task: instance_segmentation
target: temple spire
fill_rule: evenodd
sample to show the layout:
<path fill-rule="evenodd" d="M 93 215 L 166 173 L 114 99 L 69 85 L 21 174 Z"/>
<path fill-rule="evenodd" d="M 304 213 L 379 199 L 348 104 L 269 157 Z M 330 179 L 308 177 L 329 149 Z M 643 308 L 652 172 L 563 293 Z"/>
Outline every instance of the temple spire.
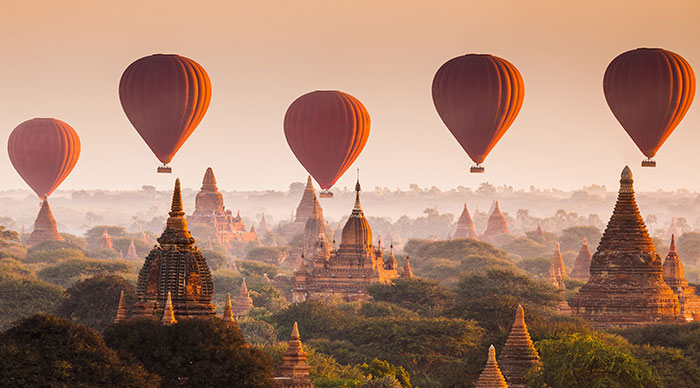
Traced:
<path fill-rule="evenodd" d="M 479 377 L 475 387 L 478 388 L 508 388 L 506 381 L 501 372 L 497 363 L 495 353 L 495 349 L 493 345 L 490 345 L 488 352 L 488 357 L 486 365 Z"/>
<path fill-rule="evenodd" d="M 570 276 L 575 279 L 583 281 L 587 281 L 590 277 L 590 267 L 592 256 L 588 244 L 587 239 L 584 237 L 580 250 L 575 260 L 573 269 L 572 270 Z"/>
<path fill-rule="evenodd" d="M 56 221 L 49 206 L 48 199 L 44 199 L 41 204 L 41 207 L 34 224 L 34 228 L 26 243 L 29 247 L 45 241 L 64 241 L 57 230 L 57 226 Z"/>
<path fill-rule="evenodd" d="M 177 321 L 174 315 L 174 312 L 172 302 L 171 294 L 172 293 L 168 292 L 162 319 L 162 323 L 166 325 L 169 325 L 177 323 Z"/>
<path fill-rule="evenodd" d="M 234 301 L 232 308 L 233 314 L 235 317 L 239 317 L 245 315 L 253 306 L 252 298 L 250 297 L 248 289 L 246 283 L 245 278 L 243 278 L 239 292 Z"/>
<path fill-rule="evenodd" d="M 357 181 L 355 187 L 355 196 L 356 196 L 354 205 L 353 210 L 362 211 L 360 200 L 360 196 L 361 186 L 359 180 L 359 170 L 358 168 L 357 175 Z"/>
<path fill-rule="evenodd" d="M 556 245 L 556 249 L 553 256 L 552 263 L 554 265 L 555 271 L 559 271 L 560 272 L 562 277 L 566 277 L 566 271 L 564 262 L 561 254 L 560 245 L 558 242 Z"/>
<path fill-rule="evenodd" d="M 309 376 L 310 366 L 306 363 L 307 355 L 303 350 L 297 323 L 295 322 L 293 326 L 287 350 L 283 354 L 283 363 L 279 368 L 280 386 L 294 388 L 313 388 L 313 383 Z"/>
<path fill-rule="evenodd" d="M 227 293 L 227 298 L 224 309 L 223 317 L 222 319 L 224 323 L 231 324 L 235 323 L 235 319 L 233 313 L 230 293 Z"/>
<path fill-rule="evenodd" d="M 524 311 L 521 305 L 517 306 L 514 322 L 507 339 L 504 347 L 499 357 L 499 365 L 504 376 L 510 388 L 524 388 L 526 385 L 526 375 L 529 369 L 538 363 L 539 357 L 529 334 L 524 317 Z"/>
<path fill-rule="evenodd" d="M 402 275 L 400 276 L 403 278 L 410 279 L 414 277 L 414 275 L 412 272 L 410 265 L 410 258 L 407 254 Z"/>
<path fill-rule="evenodd" d="M 208 167 L 203 178 L 201 190 L 215 191 L 219 189 L 217 188 L 216 183 L 217 185 L 216 179 L 214 175 L 212 167 Z"/>
<path fill-rule="evenodd" d="M 127 319 L 128 318 L 128 314 L 125 300 L 124 291 L 122 290 L 120 294 L 120 297 L 116 316 L 114 320 L 114 323 L 118 323 L 123 321 Z"/>
<path fill-rule="evenodd" d="M 184 215 L 179 177 L 176 180 L 172 198 L 171 209 L 169 213 L 169 217 L 166 222 L 166 228 L 162 235 L 156 240 L 163 245 L 192 245 L 196 241 L 192 237 L 187 227 L 187 223 Z"/>

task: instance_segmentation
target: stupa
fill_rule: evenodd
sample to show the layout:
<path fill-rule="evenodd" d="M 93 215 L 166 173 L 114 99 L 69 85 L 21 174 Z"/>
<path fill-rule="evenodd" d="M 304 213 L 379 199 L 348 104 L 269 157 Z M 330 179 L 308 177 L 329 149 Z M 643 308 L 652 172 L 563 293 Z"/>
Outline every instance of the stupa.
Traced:
<path fill-rule="evenodd" d="M 271 229 L 267 221 L 264 213 L 262 213 L 261 220 L 257 229 L 258 232 L 263 233 L 271 233 Z"/>
<path fill-rule="evenodd" d="M 34 224 L 34 228 L 26 243 L 29 247 L 45 241 L 64 241 L 64 240 L 57 231 L 57 226 L 56 221 L 49 206 L 48 199 L 44 199 Z"/>
<path fill-rule="evenodd" d="M 410 264 L 410 259 L 409 255 L 407 255 L 403 270 L 401 277 L 405 279 L 412 279 L 414 276 Z"/>
<path fill-rule="evenodd" d="M 696 320 L 700 319 L 700 296 L 697 295 L 695 287 L 689 286 L 686 279 L 683 265 L 676 250 L 675 237 L 676 236 L 672 235 L 669 251 L 665 259 L 663 266 L 663 279 L 678 297 L 680 305 L 680 313 L 686 321 Z"/>
<path fill-rule="evenodd" d="M 222 321 L 228 325 L 235 324 L 235 318 L 233 312 L 230 293 L 227 293 L 227 297 L 222 318 Z"/>
<path fill-rule="evenodd" d="M 590 266 L 590 279 L 579 291 L 570 303 L 574 315 L 588 320 L 597 328 L 627 327 L 666 323 L 678 322 L 680 317 L 680 308 L 678 299 L 669 286 L 664 282 L 662 261 L 656 250 L 637 207 L 633 187 L 633 176 L 628 166 L 622 171 L 617 201 L 611 217 Z"/>
<path fill-rule="evenodd" d="M 524 388 L 526 385 L 526 375 L 529 369 L 538 364 L 539 357 L 529 334 L 524 318 L 524 312 L 522 306 L 518 304 L 514 322 L 508 337 L 498 359 L 501 370 L 510 388 Z"/>
<path fill-rule="evenodd" d="M 538 222 L 537 227 L 537 228 L 535 231 L 535 235 L 537 239 L 538 242 L 544 243 L 546 240 L 543 229 L 542 230 L 541 222 Z"/>
<path fill-rule="evenodd" d="M 315 386 L 309 376 L 310 368 L 306 361 L 307 355 L 302 348 L 297 324 L 295 321 L 292 331 L 287 350 L 282 354 L 283 362 L 279 369 L 279 376 L 274 378 L 275 386 L 281 388 L 312 388 Z"/>
<path fill-rule="evenodd" d="M 488 241 L 493 241 L 497 237 L 504 234 L 509 234 L 506 220 L 500 209 L 498 201 L 494 201 L 494 208 L 487 222 L 487 227 L 482 237 L 483 240 Z"/>
<path fill-rule="evenodd" d="M 463 209 L 463 210 L 458 220 L 457 225 L 456 231 L 452 237 L 454 239 L 477 239 L 477 235 L 474 223 L 468 210 L 466 202 Z"/>
<path fill-rule="evenodd" d="M 311 176 L 308 176 L 305 188 L 303 194 L 295 212 L 292 215 L 292 222 L 291 222 L 282 226 L 283 233 L 287 239 L 291 239 L 298 235 L 303 233 L 308 219 L 313 216 L 314 210 L 317 214 L 316 216 L 323 220 L 323 211 L 317 198 L 312 181 Z"/>
<path fill-rule="evenodd" d="M 105 227 L 102 236 L 101 236 L 98 244 L 100 248 L 107 249 L 113 249 L 113 243 L 109 234 L 107 225 Z"/>
<path fill-rule="evenodd" d="M 231 210 L 226 209 L 224 205 L 223 196 L 218 190 L 215 177 L 212 169 L 210 166 L 206 171 L 203 179 L 201 188 L 195 199 L 195 211 L 187 217 L 188 222 L 208 225 L 215 229 L 217 241 L 223 245 L 230 248 L 234 242 L 241 242 L 245 243 L 259 239 L 257 235 L 254 231 L 247 231 L 239 212 L 233 217 Z"/>
<path fill-rule="evenodd" d="M 569 276 L 574 279 L 586 282 L 589 280 L 590 276 L 589 270 L 590 268 L 592 257 L 591 253 L 589 249 L 587 239 L 584 237 L 582 245 L 576 258 L 574 264 L 574 266 Z"/>
<path fill-rule="evenodd" d="M 558 242 L 553 256 L 552 263 L 554 267 L 555 273 L 559 272 L 560 273 L 562 277 L 567 277 L 565 265 L 561 254 L 560 245 Z"/>
<path fill-rule="evenodd" d="M 138 260 L 140 259 L 136 251 L 134 240 L 132 239 L 128 248 L 126 257 L 125 258 L 129 260 Z"/>
<path fill-rule="evenodd" d="M 123 321 L 127 319 L 128 317 L 128 313 L 125 300 L 124 291 L 122 290 L 121 292 L 116 315 L 114 321 L 114 323 L 118 323 Z"/>
<path fill-rule="evenodd" d="M 183 210 L 179 179 L 176 179 L 171 208 L 165 229 L 162 234 L 157 240 L 158 244 L 150 252 L 146 258 L 138 276 L 137 289 L 138 300 L 134 305 L 132 316 L 161 317 L 166 306 L 166 298 L 172 298 L 172 306 L 175 317 L 195 317 L 215 315 L 214 307 L 211 302 L 213 294 L 213 284 L 211 274 L 205 259 L 195 244 L 195 240 L 188 230 Z"/>
<path fill-rule="evenodd" d="M 309 266 L 304 265 L 295 274 L 295 282 L 293 290 L 293 302 L 300 302 L 310 299 L 320 299 L 334 295 L 338 295 L 347 300 L 363 300 L 368 298 L 366 286 L 373 283 L 387 283 L 399 276 L 396 268 L 389 268 L 384 261 L 383 254 L 380 248 L 374 247 L 372 243 L 372 231 L 361 207 L 360 200 L 360 187 L 359 178 L 355 188 L 355 203 L 351 214 L 342 230 L 341 242 L 339 248 L 330 250 L 325 247 L 319 247 L 311 258 Z"/>
<path fill-rule="evenodd" d="M 232 309 L 233 316 L 237 318 L 246 315 L 253 306 L 253 301 L 249 294 L 246 283 L 245 278 L 243 278 L 240 289 L 239 293 L 236 297 L 233 304 Z"/>
<path fill-rule="evenodd" d="M 495 349 L 493 345 L 490 345 L 488 352 L 488 357 L 487 362 L 477 381 L 475 388 L 507 388 L 509 387 L 497 363 L 495 353 Z"/>

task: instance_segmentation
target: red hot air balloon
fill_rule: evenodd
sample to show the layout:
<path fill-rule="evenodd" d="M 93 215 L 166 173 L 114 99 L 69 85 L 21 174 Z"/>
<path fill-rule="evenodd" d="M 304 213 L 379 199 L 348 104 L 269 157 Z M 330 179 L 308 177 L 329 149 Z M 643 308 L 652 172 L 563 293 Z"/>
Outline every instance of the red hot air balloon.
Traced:
<path fill-rule="evenodd" d="M 284 119 L 284 130 L 287 141 L 292 151 L 300 162 L 325 191 L 321 193 L 322 197 L 333 197 L 329 190 L 358 157 L 367 142 L 370 130 L 370 117 L 362 103 L 351 95 L 338 91 L 313 91 L 298 98 L 289 106 Z"/>
<path fill-rule="evenodd" d="M 441 66 L 435 75 L 432 86 L 433 102 L 440 117 L 462 147 L 476 164 L 470 172 L 483 172 L 484 168 L 480 165 L 514 121 L 521 108 L 524 96 L 524 85 L 520 73 L 510 62 L 492 55 L 470 54 L 451 59 Z"/>
<path fill-rule="evenodd" d="M 694 97 L 696 85 L 694 72 L 686 60 L 678 54 L 662 49 L 639 48 L 620 54 L 608 65 L 604 77 L 603 88 L 608 105 L 617 119 L 647 159 L 642 162 L 642 166 L 651 167 L 657 165 L 652 159 L 665 141 L 680 122 L 688 110 Z"/>
<path fill-rule="evenodd" d="M 42 200 L 49 196 L 65 179 L 70 173 L 78 161 L 81 147 L 79 137 L 73 128 L 63 121 L 52 118 L 35 118 L 22 123 L 13 130 L 8 140 L 8 152 L 10 160 L 19 174 Z"/>
<path fill-rule="evenodd" d="M 132 63 L 123 73 L 119 87 L 120 100 L 127 117 L 149 147 L 164 165 L 158 168 L 158 172 L 172 172 L 168 165 L 175 154 L 194 131 L 206 113 L 211 99 L 211 82 L 205 70 L 194 60 L 177 55 L 156 54 L 142 58 Z"/>

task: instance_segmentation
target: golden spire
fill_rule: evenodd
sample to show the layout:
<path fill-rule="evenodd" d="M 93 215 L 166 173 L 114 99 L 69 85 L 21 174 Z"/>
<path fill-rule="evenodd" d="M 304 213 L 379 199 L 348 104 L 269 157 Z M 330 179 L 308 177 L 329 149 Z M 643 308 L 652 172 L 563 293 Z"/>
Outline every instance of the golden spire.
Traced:
<path fill-rule="evenodd" d="M 412 272 L 410 265 L 410 258 L 407 254 L 406 259 L 404 266 L 404 269 L 402 274 L 401 277 L 404 278 L 410 279 L 414 277 L 414 275 Z"/>
<path fill-rule="evenodd" d="M 231 299 L 230 293 L 227 293 L 227 299 L 225 305 L 223 316 L 223 319 L 222 319 L 224 323 L 231 324 L 235 323 L 235 320 L 233 315 Z"/>
<path fill-rule="evenodd" d="M 556 249 L 553 256 L 552 264 L 554 265 L 555 271 L 557 271 L 561 272 L 561 276 L 566 277 L 566 274 L 565 265 L 561 254 L 560 245 L 558 242 L 556 245 Z"/>
<path fill-rule="evenodd" d="M 488 352 L 488 357 L 486 365 L 479 377 L 479 378 L 476 384 L 476 388 L 509 388 L 498 366 L 496 359 L 494 346 L 490 345 Z"/>
<path fill-rule="evenodd" d="M 177 321 L 174 315 L 174 312 L 172 303 L 171 292 L 168 292 L 163 315 L 162 319 L 162 323 L 166 325 L 171 325 L 177 323 Z"/>
<path fill-rule="evenodd" d="M 359 168 L 357 171 L 357 180 L 355 188 L 355 192 L 356 196 L 353 212 L 354 214 L 355 210 L 362 212 L 361 206 L 360 199 L 360 194 L 361 188 L 359 180 Z"/>
<path fill-rule="evenodd" d="M 525 377 L 529 369 L 538 363 L 539 357 L 529 334 L 524 318 L 524 310 L 520 304 L 516 310 L 515 319 L 503 349 L 499 357 L 499 363 L 501 371 L 511 386 L 525 387 L 526 382 Z"/>
<path fill-rule="evenodd" d="M 180 185 L 180 181 L 177 177 L 172 198 L 171 210 L 166 223 L 166 228 L 161 236 L 157 240 L 159 243 L 164 244 L 191 245 L 195 242 L 187 228 L 187 223 L 184 215 Z"/>
<path fill-rule="evenodd" d="M 119 302 L 116 316 L 113 323 L 117 323 L 126 320 L 128 317 L 127 309 L 125 301 L 124 291 L 122 290 L 121 290 Z"/>

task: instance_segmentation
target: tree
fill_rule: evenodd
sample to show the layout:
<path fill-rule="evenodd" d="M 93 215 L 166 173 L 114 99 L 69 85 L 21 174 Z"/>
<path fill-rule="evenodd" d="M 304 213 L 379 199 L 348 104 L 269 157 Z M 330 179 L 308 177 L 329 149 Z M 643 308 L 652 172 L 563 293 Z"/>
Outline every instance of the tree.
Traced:
<path fill-rule="evenodd" d="M 76 246 L 70 243 L 59 241 L 45 241 L 31 247 L 27 250 L 27 254 L 24 261 L 28 263 L 37 263 L 41 262 L 52 263 L 67 259 L 78 258 L 84 258 L 85 256 L 84 252 Z"/>
<path fill-rule="evenodd" d="M 99 225 L 89 229 L 85 234 L 85 238 L 90 245 L 97 245 L 104 232 L 106 227 L 109 234 L 112 238 L 116 237 L 120 237 L 126 235 L 126 231 L 124 227 L 118 226 L 113 226 Z"/>
<path fill-rule="evenodd" d="M 0 225 L 0 248 L 4 248 L 11 245 L 15 245 L 20 243 L 20 239 L 18 233 L 14 231 L 8 229 L 4 226 Z"/>
<path fill-rule="evenodd" d="M 530 373 L 528 379 L 528 387 L 541 387 L 545 385 L 552 387 L 593 388 L 600 387 L 643 388 L 662 387 L 660 380 L 648 364 L 635 358 L 629 351 L 607 344 L 599 335 L 577 333 L 557 339 L 539 341 L 536 345 L 542 365 Z"/>
<path fill-rule="evenodd" d="M 120 273 L 127 273 L 131 270 L 129 263 L 122 261 L 95 259 L 68 259 L 56 265 L 43 268 L 37 274 L 41 279 L 52 283 L 66 287 L 71 285 L 81 279 L 105 273 L 117 274 Z"/>
<path fill-rule="evenodd" d="M 689 232 L 676 237 L 677 248 L 679 255 L 685 262 L 692 263 L 692 265 L 697 265 L 698 259 L 700 256 L 700 233 L 694 232 Z"/>
<path fill-rule="evenodd" d="M 618 331 L 617 333 L 625 338 L 633 344 L 657 346 L 680 349 L 684 355 L 690 357 L 696 364 L 700 364 L 700 322 L 695 321 L 685 324 L 673 324 L 655 325 L 646 327 L 634 328 Z"/>
<path fill-rule="evenodd" d="M 24 319 L 12 328 L 2 333 L 0 344 L 0 387 L 73 387 L 154 388 L 159 386 L 160 380 L 158 376 L 150 374 L 138 363 L 127 363 L 121 360 L 114 351 L 108 348 L 98 333 L 86 327 L 74 325 L 67 321 L 56 317 L 41 314 Z"/>
<path fill-rule="evenodd" d="M 266 346 L 274 344 L 277 340 L 274 328 L 270 323 L 260 320 L 251 319 L 247 317 L 243 317 L 237 321 L 237 325 L 243 334 L 246 342 L 256 346 Z"/>
<path fill-rule="evenodd" d="M 684 388 L 694 388 L 700 386 L 700 367 L 687 357 L 684 356 L 679 349 L 672 349 L 660 347 L 646 346 L 636 346 L 631 349 L 632 354 L 637 358 L 649 364 L 660 378 L 663 387 Z"/>
<path fill-rule="evenodd" d="M 593 251 L 597 247 L 602 235 L 601 231 L 597 228 L 592 226 L 573 226 L 563 230 L 559 241 L 561 245 L 561 251 L 574 251 L 578 252 L 580 248 L 584 238 L 586 238 L 589 246 Z"/>
<path fill-rule="evenodd" d="M 395 377 L 391 376 L 384 376 L 379 378 L 370 380 L 363 384 L 361 388 L 402 388 L 403 386 Z"/>
<path fill-rule="evenodd" d="M 32 276 L 21 277 L 9 274 L 0 277 L 0 329 L 7 327 L 13 322 L 22 318 L 39 312 L 48 313 L 53 313 L 61 302 L 63 298 L 63 289 L 40 280 L 36 279 Z"/>
<path fill-rule="evenodd" d="M 226 266 L 229 261 L 229 257 L 222 253 L 214 250 L 204 249 L 201 252 L 211 270 L 213 271 Z"/>
<path fill-rule="evenodd" d="M 540 243 L 530 238 L 521 238 L 523 237 L 513 239 L 505 244 L 500 246 L 500 248 L 509 253 L 521 256 L 523 258 L 529 258 L 546 255 L 549 251 L 549 248 L 542 243 Z"/>
<path fill-rule="evenodd" d="M 272 265 L 254 261 L 242 260 L 238 260 L 236 263 L 237 267 L 243 276 L 247 278 L 262 278 L 264 274 L 267 274 L 269 278 L 273 278 L 278 272 L 278 268 Z"/>
<path fill-rule="evenodd" d="M 162 325 L 158 320 L 142 319 L 132 319 L 107 327 L 104 335 L 106 343 L 125 357 L 132 357 L 140 361 L 149 372 L 159 375 L 162 379 L 162 387 L 228 387 L 273 388 L 272 371 L 269 358 L 261 351 L 246 344 L 240 331 L 236 325 L 227 325 L 218 318 L 199 318 L 197 319 L 182 319 L 173 325 Z"/>
<path fill-rule="evenodd" d="M 398 387 L 403 388 L 412 388 L 410 380 L 410 376 L 402 366 L 395 366 L 388 362 L 374 358 L 369 364 L 365 363 L 359 367 L 362 372 L 367 375 L 372 377 L 372 379 L 381 379 L 388 376 L 392 378 L 399 383 Z"/>
<path fill-rule="evenodd" d="M 298 323 L 299 331 L 304 334 L 304 337 L 309 339 L 322 337 L 331 338 L 340 331 L 348 327 L 359 320 L 359 318 L 344 311 L 335 306 L 312 300 L 299 303 L 291 304 L 285 309 L 273 315 L 271 318 L 277 329 L 278 336 L 280 340 L 286 340 L 293 327 L 294 322 Z"/>
<path fill-rule="evenodd" d="M 251 261 L 255 261 L 262 262 L 270 264 L 277 264 L 284 260 L 285 256 L 285 250 L 277 247 L 254 247 L 247 252 L 245 259 Z"/>
<path fill-rule="evenodd" d="M 424 316 L 438 316 L 443 311 L 451 306 L 450 302 L 454 300 L 454 294 L 441 285 L 437 281 L 419 278 L 407 279 L 399 278 L 394 280 L 389 284 L 384 284 L 378 283 L 367 286 L 367 291 L 374 301 L 386 302 L 394 304 L 418 313 Z"/>
<path fill-rule="evenodd" d="M 90 327 L 101 332 L 114 321 L 120 297 L 120 292 L 124 291 L 126 305 L 129 309 L 136 300 L 136 288 L 122 276 L 101 274 L 94 277 L 79 281 L 65 291 L 65 298 L 59 307 L 57 313 L 63 317 L 75 323 L 79 323 Z"/>
<path fill-rule="evenodd" d="M 287 301 L 281 296 L 280 292 L 269 283 L 264 282 L 262 283 L 256 283 L 249 287 L 250 296 L 253 301 L 253 305 L 257 307 L 263 307 L 273 313 L 277 312 L 287 305 Z"/>

